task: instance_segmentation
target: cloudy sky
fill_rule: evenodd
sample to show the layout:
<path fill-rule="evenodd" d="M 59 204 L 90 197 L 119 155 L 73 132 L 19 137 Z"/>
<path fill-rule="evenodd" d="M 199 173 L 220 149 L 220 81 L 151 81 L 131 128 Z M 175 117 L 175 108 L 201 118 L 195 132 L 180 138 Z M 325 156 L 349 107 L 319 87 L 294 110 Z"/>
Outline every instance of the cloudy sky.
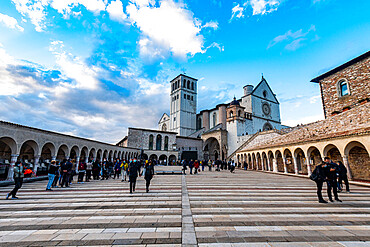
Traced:
<path fill-rule="evenodd" d="M 199 79 L 198 110 L 231 101 L 233 96 L 242 97 L 242 87 L 247 84 L 259 84 L 262 72 L 281 102 L 281 117 L 284 124 L 293 125 L 315 121 L 323 118 L 318 84 L 309 83 L 312 78 L 369 50 L 370 30 L 369 12 L 370 1 L 363 0 L 140 0 L 0 0 L 0 120 L 6 121 L 113 143 L 117 142 L 125 135 L 129 126 L 155 128 L 162 113 L 169 111 L 169 80 L 182 72 Z"/>

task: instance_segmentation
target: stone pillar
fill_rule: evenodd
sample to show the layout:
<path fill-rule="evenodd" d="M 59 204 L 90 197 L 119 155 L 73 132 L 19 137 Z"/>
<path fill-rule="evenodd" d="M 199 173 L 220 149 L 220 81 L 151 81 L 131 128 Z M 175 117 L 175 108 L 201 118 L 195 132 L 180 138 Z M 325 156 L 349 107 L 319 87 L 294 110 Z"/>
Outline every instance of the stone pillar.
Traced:
<path fill-rule="evenodd" d="M 204 111 L 202 114 L 203 120 L 203 125 L 202 127 L 206 129 L 204 130 L 209 130 L 210 126 L 209 119 L 209 113 L 208 111 Z"/>
<path fill-rule="evenodd" d="M 312 172 L 311 170 L 310 159 L 308 158 L 306 159 L 307 167 L 308 176 L 311 176 Z"/>
<path fill-rule="evenodd" d="M 286 165 L 287 161 L 285 157 L 284 158 L 283 160 L 284 164 L 284 173 L 288 173 L 287 164 Z"/>
<path fill-rule="evenodd" d="M 39 166 L 40 155 L 36 155 L 35 157 L 34 155 L 34 171 L 33 169 L 35 176 L 37 174 L 37 170 Z"/>
<path fill-rule="evenodd" d="M 349 180 L 352 180 L 353 179 L 352 174 L 350 168 L 350 166 L 348 160 L 348 156 L 344 155 L 342 157 L 344 166 L 346 167 L 347 171 L 347 175 Z"/>
<path fill-rule="evenodd" d="M 78 169 L 80 160 L 80 156 L 76 156 L 75 160 L 76 164 L 76 173 L 78 173 Z"/>
<path fill-rule="evenodd" d="M 277 172 L 276 173 L 278 172 L 277 159 L 275 158 L 273 158 L 273 172 Z"/>
<path fill-rule="evenodd" d="M 295 157 L 293 157 L 294 166 L 295 174 L 298 175 L 298 169 L 297 158 Z"/>
<path fill-rule="evenodd" d="M 220 105 L 218 109 L 219 111 L 219 123 L 222 123 L 222 129 L 226 129 L 226 117 L 227 119 L 226 112 L 226 107 L 225 105 L 221 105 L 221 107 Z"/>
<path fill-rule="evenodd" d="M 13 175 L 15 163 L 16 163 L 19 155 L 17 154 L 12 154 L 11 157 L 10 166 L 8 172 L 7 180 L 13 180 Z"/>
<path fill-rule="evenodd" d="M 271 164 L 270 159 L 267 159 L 268 172 L 269 171 L 273 170 L 271 168 Z"/>

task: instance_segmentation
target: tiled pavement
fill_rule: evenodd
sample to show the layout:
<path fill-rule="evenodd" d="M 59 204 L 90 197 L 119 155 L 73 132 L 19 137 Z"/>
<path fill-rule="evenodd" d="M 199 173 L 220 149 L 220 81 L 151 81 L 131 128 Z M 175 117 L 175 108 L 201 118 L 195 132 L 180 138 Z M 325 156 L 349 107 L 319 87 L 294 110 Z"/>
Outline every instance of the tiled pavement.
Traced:
<path fill-rule="evenodd" d="M 370 188 L 351 186 L 352 194 L 339 194 L 344 203 L 317 204 L 315 186 L 311 180 L 257 172 L 237 170 L 235 174 L 226 171 L 216 172 L 204 172 L 193 176 L 167 175 L 157 175 L 152 181 L 150 193 L 145 193 L 145 181 L 139 177 L 136 193 L 131 196 L 128 192 L 128 184 L 119 180 L 97 181 L 81 184 L 73 184 L 71 188 L 59 188 L 52 192 L 45 192 L 46 181 L 25 184 L 19 193 L 19 200 L 2 200 L 12 187 L 0 187 L 0 246 L 115 246 L 119 245 L 148 246 L 305 246 L 370 246 Z"/>

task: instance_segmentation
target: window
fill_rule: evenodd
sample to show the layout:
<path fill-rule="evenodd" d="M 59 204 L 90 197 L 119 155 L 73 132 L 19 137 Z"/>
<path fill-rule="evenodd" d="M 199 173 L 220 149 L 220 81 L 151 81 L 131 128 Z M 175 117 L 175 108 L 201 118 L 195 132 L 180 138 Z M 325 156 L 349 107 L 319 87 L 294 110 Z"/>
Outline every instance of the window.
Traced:
<path fill-rule="evenodd" d="M 179 94 L 177 94 L 177 99 L 179 99 Z"/>
<path fill-rule="evenodd" d="M 149 138 L 149 150 L 153 150 L 153 135 L 150 135 Z"/>
<path fill-rule="evenodd" d="M 264 89 L 263 94 L 264 98 L 268 97 L 267 96 L 267 91 L 265 90 Z"/>
<path fill-rule="evenodd" d="M 239 109 L 238 113 L 238 117 L 242 116 L 241 115 L 241 111 Z"/>
<path fill-rule="evenodd" d="M 174 91 L 174 82 L 172 85 L 172 91 Z"/>
<path fill-rule="evenodd" d="M 340 97 L 344 96 L 349 95 L 349 89 L 348 84 L 346 80 L 342 80 L 340 81 L 339 82 L 339 93 Z"/>
<path fill-rule="evenodd" d="M 194 99 L 192 95 L 191 98 L 192 102 Z"/>
<path fill-rule="evenodd" d="M 230 111 L 230 117 L 233 117 L 233 111 Z"/>
<path fill-rule="evenodd" d="M 162 131 L 167 131 L 167 126 L 168 125 L 164 124 L 162 126 Z"/>
<path fill-rule="evenodd" d="M 186 80 L 184 78 L 183 83 L 183 88 L 186 88 Z"/>
<path fill-rule="evenodd" d="M 164 149 L 166 151 L 168 151 L 168 140 L 169 140 L 168 136 L 165 136 Z"/>
<path fill-rule="evenodd" d="M 184 99 L 186 99 L 186 94 L 184 94 Z"/>
<path fill-rule="evenodd" d="M 187 99 L 190 100 L 190 95 L 187 95 Z"/>
<path fill-rule="evenodd" d="M 156 150 L 161 150 L 162 142 L 162 136 L 161 135 L 157 135 L 156 140 Z"/>
<path fill-rule="evenodd" d="M 194 82 L 192 82 L 191 85 L 191 90 L 194 90 Z"/>
<path fill-rule="evenodd" d="M 216 113 L 213 113 L 213 120 L 212 118 L 213 123 L 213 127 L 216 126 L 216 116 L 217 118 Z"/>
<path fill-rule="evenodd" d="M 190 89 L 190 81 L 188 79 L 187 84 L 187 88 Z"/>

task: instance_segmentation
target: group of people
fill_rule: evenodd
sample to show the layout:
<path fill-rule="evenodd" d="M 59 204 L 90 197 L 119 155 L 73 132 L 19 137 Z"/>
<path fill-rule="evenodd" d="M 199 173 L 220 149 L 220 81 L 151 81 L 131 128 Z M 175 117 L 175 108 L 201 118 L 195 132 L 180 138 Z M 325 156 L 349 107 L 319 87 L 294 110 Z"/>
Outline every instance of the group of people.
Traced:
<path fill-rule="evenodd" d="M 338 192 L 341 192 L 343 189 L 343 181 L 346 187 L 346 192 L 348 193 L 350 192 L 347 174 L 347 169 L 341 161 L 333 162 L 329 157 L 325 157 L 323 162 L 317 166 L 315 168 L 311 176 L 310 175 L 311 180 L 315 181 L 317 186 L 317 194 L 319 203 L 329 203 L 323 199 L 322 193 L 322 189 L 325 182 L 327 186 L 327 194 L 330 202 L 334 202 L 332 196 L 332 191 L 334 195 L 334 199 L 338 202 L 342 202 L 338 196 Z"/>
<path fill-rule="evenodd" d="M 154 175 L 154 166 L 156 165 L 156 161 L 150 160 L 144 160 L 131 159 L 127 161 L 117 159 L 112 162 L 105 159 L 103 161 L 99 162 L 95 160 L 91 162 L 83 163 L 85 162 L 79 162 L 77 171 L 75 160 L 65 159 L 61 162 L 55 161 L 56 160 L 51 161 L 48 170 L 48 182 L 46 186 L 46 191 L 52 191 L 52 188 L 63 187 L 70 187 L 73 181 L 74 176 L 78 175 L 77 183 L 84 183 L 84 177 L 86 182 L 90 182 L 92 175 L 94 180 L 106 180 L 113 177 L 113 179 L 117 178 L 119 179 L 122 174 L 122 182 L 127 181 L 130 183 L 130 194 L 135 191 L 137 177 L 143 176 L 146 181 L 146 192 L 149 192 L 150 182 Z M 6 199 L 12 198 L 13 199 L 19 199 L 16 195 L 19 189 L 22 187 L 25 169 L 22 162 L 18 161 L 15 165 L 13 175 L 15 186 L 13 190 L 7 194 Z"/>
<path fill-rule="evenodd" d="M 213 170 L 211 169 L 215 169 L 215 171 L 228 170 L 232 173 L 234 173 L 235 172 L 236 164 L 233 160 L 227 161 L 229 162 L 218 160 L 206 160 L 200 161 L 191 159 L 189 161 L 185 159 L 181 161 L 182 169 L 183 174 L 186 175 L 186 171 L 189 167 L 189 173 L 192 174 L 197 174 L 202 170 L 203 171 L 208 167 L 209 172 Z M 201 170 L 200 169 L 201 166 Z"/>

